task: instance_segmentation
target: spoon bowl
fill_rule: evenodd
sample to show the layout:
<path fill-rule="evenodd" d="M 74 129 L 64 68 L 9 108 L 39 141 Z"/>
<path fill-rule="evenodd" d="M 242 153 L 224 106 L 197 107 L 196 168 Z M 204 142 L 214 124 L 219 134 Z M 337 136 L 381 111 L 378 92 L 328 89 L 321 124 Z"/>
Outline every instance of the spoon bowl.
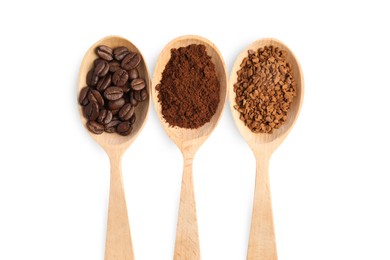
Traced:
<path fill-rule="evenodd" d="M 220 118 L 225 102 L 227 94 L 227 80 L 225 64 L 221 54 L 214 44 L 202 37 L 198 36 L 189 35 L 187 36 L 182 36 L 175 39 L 168 43 L 162 51 L 157 61 L 152 81 L 153 87 L 151 91 L 154 105 L 161 124 L 168 135 L 177 146 L 182 150 L 183 150 L 186 143 L 191 142 L 192 145 L 196 144 L 200 146 L 208 137 L 216 126 Z M 154 86 L 160 83 L 162 77 L 162 73 L 171 56 L 170 50 L 173 48 L 185 47 L 192 44 L 202 44 L 206 46 L 206 50 L 215 66 L 217 76 L 220 81 L 220 101 L 216 112 L 208 123 L 196 129 L 186 129 L 175 126 L 173 127 L 169 125 L 163 117 L 162 112 L 162 107 L 158 100 L 158 93 Z"/>
<path fill-rule="evenodd" d="M 178 217 L 174 257 L 175 260 L 200 260 L 200 249 L 199 242 L 195 200 L 193 183 L 192 166 L 193 159 L 197 150 L 200 146 L 208 137 L 216 126 L 220 118 L 225 103 L 227 92 L 227 77 L 225 64 L 221 55 L 215 45 L 206 39 L 198 36 L 183 36 L 170 41 L 162 51 L 156 64 L 152 82 L 153 86 L 152 91 L 152 98 L 161 124 L 168 135 L 181 151 L 183 156 L 184 162 L 180 201 Z M 162 77 L 162 73 L 171 56 L 171 49 L 176 48 L 185 47 L 192 44 L 201 44 L 206 46 L 206 51 L 215 65 L 216 74 L 219 80 L 220 86 L 220 99 L 216 113 L 212 116 L 211 121 L 196 129 L 187 129 L 169 125 L 164 118 L 162 114 L 162 107 L 158 100 L 158 93 L 155 88 L 160 82 Z"/>
<path fill-rule="evenodd" d="M 80 67 L 78 86 L 78 97 L 82 88 L 86 86 L 86 77 L 89 70 L 92 69 L 93 61 L 98 57 L 95 51 L 96 47 L 100 45 L 105 45 L 111 48 L 122 46 L 128 47 L 129 51 L 137 52 L 141 57 L 141 61 L 138 69 L 140 77 L 145 80 L 148 96 L 146 100 L 138 104 L 135 110 L 136 120 L 133 126 L 133 130 L 129 136 L 122 136 L 116 133 L 103 133 L 99 135 L 94 134 L 88 131 L 86 124 L 87 121 L 83 114 L 82 108 L 79 104 L 79 111 L 82 123 L 91 137 L 105 150 L 110 159 L 111 170 L 110 179 L 110 191 L 105 255 L 105 260 L 133 260 L 134 256 L 132 244 L 128 217 L 121 171 L 121 158 L 125 151 L 135 139 L 141 131 L 146 121 L 149 109 L 150 98 L 149 100 L 151 82 L 146 63 L 141 53 L 136 46 L 129 41 L 121 37 L 115 36 L 109 36 L 100 40 L 90 47 L 86 53 Z"/>
<path fill-rule="evenodd" d="M 122 136 L 118 134 L 113 134 L 104 132 L 100 135 L 92 134 L 86 127 L 87 120 L 83 115 L 82 107 L 79 105 L 79 112 L 83 125 L 92 138 L 103 147 L 106 151 L 112 149 L 118 150 L 116 149 L 124 150 L 132 143 L 141 131 L 146 121 L 149 109 L 150 99 L 149 94 L 146 100 L 138 104 L 135 111 L 136 120 L 133 126 L 133 130 L 129 136 Z M 139 53 L 141 55 L 142 59 L 138 69 L 140 77 L 145 79 L 148 94 L 150 93 L 150 89 L 151 83 L 148 69 L 142 54 L 136 46 L 126 39 L 118 36 L 109 36 L 100 40 L 89 48 L 85 55 L 80 68 L 78 86 L 78 94 L 82 88 L 86 86 L 86 77 L 88 72 L 93 66 L 93 61 L 98 57 L 95 51 L 96 47 L 100 45 L 105 45 L 113 48 L 121 46 L 125 46 L 131 51 Z"/>
<path fill-rule="evenodd" d="M 230 77 L 228 94 L 229 104 L 233 117 L 235 123 L 240 133 L 252 149 L 256 158 L 256 176 L 254 201 L 247 259 L 250 260 L 276 260 L 277 258 L 271 201 L 269 182 L 268 166 L 270 157 L 275 150 L 289 134 L 297 119 L 302 106 L 304 90 L 303 74 L 299 62 L 290 49 L 280 41 L 268 38 L 256 41 L 244 49 L 238 56 L 234 64 Z M 248 50 L 257 50 L 262 47 L 271 45 L 287 52 L 286 61 L 290 63 L 293 69 L 293 76 L 297 82 L 296 90 L 296 94 L 288 111 L 287 120 L 279 129 L 275 129 L 272 134 L 264 133 L 254 133 L 248 128 L 240 118 L 240 113 L 234 108 L 236 95 L 234 91 L 234 85 L 237 81 L 237 72 L 243 59 L 248 56 Z"/>
<path fill-rule="evenodd" d="M 266 147 L 276 149 L 285 138 L 291 130 L 297 119 L 302 105 L 304 91 L 303 74 L 299 62 L 289 48 L 281 42 L 275 39 L 266 38 L 268 39 L 261 39 L 252 43 L 243 50 L 236 59 L 230 76 L 228 94 L 229 105 L 233 116 L 234 121 L 240 133 L 251 147 L 253 149 L 257 149 Z M 288 112 L 288 117 L 286 121 L 279 129 L 275 129 L 272 134 L 265 134 L 253 133 L 244 123 L 240 118 L 240 113 L 234 108 L 236 95 L 233 89 L 234 85 L 237 81 L 237 72 L 240 68 L 241 61 L 248 55 L 248 50 L 256 50 L 267 45 L 271 45 L 287 52 L 286 61 L 291 64 L 294 69 L 293 76 L 296 80 L 297 83 L 296 94 Z"/>

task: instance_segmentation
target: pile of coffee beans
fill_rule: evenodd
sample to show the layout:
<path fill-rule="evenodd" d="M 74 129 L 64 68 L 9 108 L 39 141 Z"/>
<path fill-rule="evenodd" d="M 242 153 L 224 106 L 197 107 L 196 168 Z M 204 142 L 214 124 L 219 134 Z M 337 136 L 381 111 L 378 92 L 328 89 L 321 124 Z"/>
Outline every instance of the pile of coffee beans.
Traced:
<path fill-rule="evenodd" d="M 251 131 L 257 133 L 272 133 L 274 129 L 278 129 L 284 124 L 287 119 L 289 109 L 296 94 L 296 81 L 293 75 L 293 67 L 287 62 L 286 58 L 287 52 L 271 45 L 255 50 L 248 50 L 248 56 L 244 58 L 237 73 L 238 77 L 234 87 L 236 105 L 234 107 L 240 114 L 240 118 Z"/>
<path fill-rule="evenodd" d="M 107 46 L 101 45 L 96 48 L 96 53 L 99 57 L 93 62 L 93 67 L 88 73 L 86 79 L 87 86 L 80 91 L 79 98 L 79 103 L 83 108 L 83 113 L 87 121 L 86 125 L 90 132 L 97 134 L 102 134 L 103 132 L 112 133 L 117 133 L 121 135 L 128 135 L 132 132 L 133 126 L 136 120 L 135 109 L 138 103 L 147 99 L 148 95 L 147 88 L 147 84 L 144 79 L 139 77 L 138 67 L 141 62 L 142 58 L 138 53 L 130 51 L 125 47 L 121 46 L 113 49 Z"/>

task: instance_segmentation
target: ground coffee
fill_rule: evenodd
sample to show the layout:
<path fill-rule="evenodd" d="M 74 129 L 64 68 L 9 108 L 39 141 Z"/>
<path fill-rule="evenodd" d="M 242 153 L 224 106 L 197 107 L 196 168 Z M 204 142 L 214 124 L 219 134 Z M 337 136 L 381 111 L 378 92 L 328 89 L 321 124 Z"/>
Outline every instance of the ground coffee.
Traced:
<path fill-rule="evenodd" d="M 257 133 L 272 133 L 274 129 L 278 129 L 287 120 L 287 114 L 293 100 L 296 95 L 296 82 L 293 76 L 293 68 L 286 60 L 286 52 L 272 46 L 266 46 L 255 51 L 249 49 L 248 56 L 244 58 L 237 73 L 238 77 L 233 89 L 236 94 L 236 105 L 233 107 L 240 112 L 240 118 L 251 131 Z"/>
<path fill-rule="evenodd" d="M 164 118 L 170 126 L 175 126 L 194 129 L 200 127 L 211 120 L 217 109 L 219 101 L 220 84 L 215 71 L 215 66 L 211 60 L 211 57 L 207 54 L 205 45 L 191 45 L 171 50 L 171 57 L 164 69 L 160 83 L 156 87 L 158 94 L 158 99 L 162 107 L 162 114 Z"/>
<path fill-rule="evenodd" d="M 146 100 L 148 95 L 145 80 L 139 77 L 138 69 L 137 68 L 141 61 L 141 56 L 137 53 L 129 51 L 126 47 L 121 46 L 114 49 L 107 46 L 101 45 L 96 48 L 96 53 L 99 57 L 94 61 L 93 68 L 88 72 L 86 80 L 87 86 L 80 91 L 79 98 L 80 105 L 83 106 L 83 113 L 87 120 L 87 127 L 93 134 L 102 134 L 103 132 L 112 133 L 116 132 L 122 135 L 129 135 L 132 131 L 132 126 L 135 122 L 135 108 L 139 102 Z"/>

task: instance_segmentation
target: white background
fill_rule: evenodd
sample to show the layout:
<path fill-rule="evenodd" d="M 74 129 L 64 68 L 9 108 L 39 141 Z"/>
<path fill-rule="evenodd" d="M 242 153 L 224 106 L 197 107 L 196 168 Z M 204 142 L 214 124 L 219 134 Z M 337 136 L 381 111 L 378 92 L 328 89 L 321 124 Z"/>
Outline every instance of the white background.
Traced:
<path fill-rule="evenodd" d="M 198 34 L 214 42 L 224 56 L 229 74 L 235 58 L 245 46 L 260 38 L 273 37 L 282 41 L 292 49 L 302 65 L 305 81 L 305 98 L 300 116 L 290 135 L 272 157 L 270 167 L 274 215 L 279 260 L 390 260 L 390 195 L 389 136 L 390 66 L 389 9 L 384 1 L 158 1 L 60 1 L 30 1 L 1 1 L 0 6 L 0 26 L 1 30 L 0 53 L 0 260 L 76 260 L 103 259 L 109 190 L 109 162 L 105 153 L 85 131 L 78 116 L 76 90 L 79 65 L 86 50 L 99 39 L 112 34 L 127 38 L 141 49 L 152 74 L 159 53 L 170 40 L 183 34 Z M 194 162 L 194 174 L 202 260 L 245 260 L 248 241 L 256 160 L 239 134 L 227 106 L 219 125 L 198 152 Z M 182 170 L 182 156 L 162 129 L 152 106 L 148 121 L 143 131 L 123 157 L 124 183 L 136 260 L 159 260 L 172 259 Z"/>

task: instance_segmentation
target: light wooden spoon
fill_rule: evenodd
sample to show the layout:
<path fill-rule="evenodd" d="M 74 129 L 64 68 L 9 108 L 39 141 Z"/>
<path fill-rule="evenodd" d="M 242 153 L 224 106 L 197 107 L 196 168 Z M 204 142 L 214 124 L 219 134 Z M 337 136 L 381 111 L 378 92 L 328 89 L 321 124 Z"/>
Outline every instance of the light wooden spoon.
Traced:
<path fill-rule="evenodd" d="M 192 169 L 193 158 L 196 152 L 201 145 L 208 137 L 216 126 L 218 122 L 225 103 L 227 92 L 227 75 L 224 60 L 215 45 L 206 39 L 198 36 L 183 36 L 173 40 L 165 46 L 158 59 L 155 69 L 152 81 L 152 97 L 158 116 L 163 127 L 167 134 L 182 152 L 184 163 L 177 228 L 174 256 L 174 260 L 196 260 L 200 259 L 200 251 L 194 192 Z M 216 71 L 220 84 L 220 101 L 216 112 L 209 122 L 197 129 L 187 129 L 169 126 L 162 115 L 162 109 L 157 97 L 158 93 L 155 88 L 160 82 L 164 68 L 171 56 L 171 49 L 176 48 L 185 47 L 191 44 L 202 44 L 206 46 L 206 50 L 215 65 Z"/>
<path fill-rule="evenodd" d="M 135 110 L 136 120 L 131 134 L 127 136 L 122 136 L 115 133 L 104 133 L 99 136 L 87 131 L 95 141 L 99 143 L 109 156 L 111 166 L 110 189 L 108 219 L 106 241 L 105 260 L 133 260 L 134 256 L 131 237 L 123 184 L 122 180 L 121 163 L 122 156 L 131 143 L 134 141 L 142 129 L 146 121 L 148 113 L 150 100 L 149 97 L 144 101 L 139 103 Z M 125 39 L 117 36 L 109 36 L 98 41 L 87 51 L 82 62 L 79 75 L 78 88 L 78 94 L 82 88 L 86 86 L 86 75 L 93 65 L 93 61 L 98 57 L 95 52 L 96 47 L 100 45 L 106 45 L 112 48 L 120 46 L 125 46 L 130 50 L 138 53 L 142 56 L 142 60 L 138 68 L 140 76 L 145 79 L 149 96 L 151 83 L 146 63 L 141 53 L 132 43 Z M 79 107 L 80 117 L 85 128 L 86 120 L 83 114 L 81 105 Z"/>
<path fill-rule="evenodd" d="M 230 77 L 228 95 L 229 103 L 235 123 L 240 132 L 253 151 L 256 158 L 256 176 L 254 200 L 247 259 L 250 260 L 277 260 L 276 246 L 270 193 L 268 167 L 270 157 L 275 150 L 282 142 L 291 130 L 297 118 L 300 111 L 303 99 L 304 89 L 303 75 L 298 61 L 290 49 L 278 40 L 272 39 L 261 39 L 251 44 L 240 53 L 235 62 Z M 252 132 L 244 123 L 240 118 L 240 114 L 234 107 L 236 94 L 233 89 L 234 85 L 237 81 L 237 72 L 243 59 L 248 56 L 248 50 L 255 50 L 267 45 L 271 45 L 287 51 L 287 60 L 292 66 L 294 70 L 294 74 L 297 84 L 297 96 L 295 97 L 288 113 L 288 117 L 284 125 L 279 129 L 270 134 L 257 134 Z"/>

